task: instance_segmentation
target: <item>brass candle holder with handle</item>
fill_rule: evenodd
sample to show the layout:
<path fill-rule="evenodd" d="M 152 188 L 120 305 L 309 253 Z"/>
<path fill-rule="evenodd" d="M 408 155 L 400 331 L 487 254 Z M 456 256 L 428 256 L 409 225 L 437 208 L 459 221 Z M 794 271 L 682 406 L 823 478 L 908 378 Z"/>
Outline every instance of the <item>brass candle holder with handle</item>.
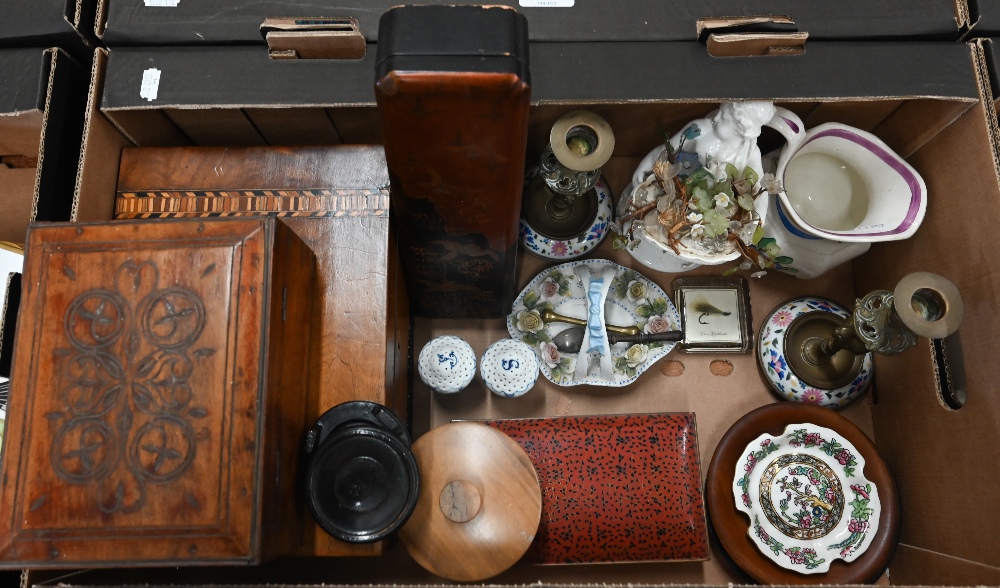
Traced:
<path fill-rule="evenodd" d="M 957 287 L 943 276 L 927 272 L 916 272 L 905 276 L 893 290 L 876 290 L 858 299 L 850 312 L 832 301 L 816 297 L 801 297 L 782 303 L 770 313 L 761 327 L 757 348 L 757 358 L 764 376 L 775 391 L 786 398 L 832 407 L 842 406 L 861 395 L 868 387 L 872 373 L 872 353 L 896 355 L 914 346 L 918 337 L 943 338 L 955 332 L 963 320 L 964 306 Z"/>

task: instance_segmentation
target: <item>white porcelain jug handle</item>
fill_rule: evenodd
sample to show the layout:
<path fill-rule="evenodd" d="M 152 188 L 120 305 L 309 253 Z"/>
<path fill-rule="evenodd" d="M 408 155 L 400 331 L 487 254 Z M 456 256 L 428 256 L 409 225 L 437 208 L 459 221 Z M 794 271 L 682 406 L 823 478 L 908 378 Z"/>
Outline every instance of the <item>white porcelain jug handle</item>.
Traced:
<path fill-rule="evenodd" d="M 785 137 L 787 144 L 783 149 L 779 158 L 777 168 L 779 177 L 789 158 L 796 152 L 803 141 L 806 135 L 804 124 L 798 116 L 793 112 L 781 107 L 776 107 L 776 112 L 773 118 L 765 125 L 775 129 Z"/>

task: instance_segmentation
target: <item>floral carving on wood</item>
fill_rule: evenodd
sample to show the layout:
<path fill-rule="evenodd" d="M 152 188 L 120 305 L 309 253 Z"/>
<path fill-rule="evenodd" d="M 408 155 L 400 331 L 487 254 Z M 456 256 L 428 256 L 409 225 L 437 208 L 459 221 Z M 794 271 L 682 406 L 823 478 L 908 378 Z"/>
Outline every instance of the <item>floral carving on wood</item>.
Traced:
<path fill-rule="evenodd" d="M 62 359 L 58 385 L 61 409 L 45 415 L 57 428 L 50 454 L 51 464 L 58 478 L 75 485 L 96 484 L 98 507 L 106 513 L 138 511 L 146 502 L 147 484 L 166 484 L 178 479 L 189 469 L 195 457 L 200 435 L 192 423 L 208 415 L 206 409 L 199 405 L 190 384 L 197 362 L 216 353 L 212 348 L 194 348 L 206 324 L 205 307 L 199 295 L 190 289 L 175 286 L 160 288 L 158 266 L 153 262 L 126 261 L 115 272 L 113 288 L 94 288 L 77 295 L 68 306 L 62 320 L 67 347 L 54 351 Z M 62 271 L 73 281 L 77 277 L 71 268 L 65 266 Z"/>

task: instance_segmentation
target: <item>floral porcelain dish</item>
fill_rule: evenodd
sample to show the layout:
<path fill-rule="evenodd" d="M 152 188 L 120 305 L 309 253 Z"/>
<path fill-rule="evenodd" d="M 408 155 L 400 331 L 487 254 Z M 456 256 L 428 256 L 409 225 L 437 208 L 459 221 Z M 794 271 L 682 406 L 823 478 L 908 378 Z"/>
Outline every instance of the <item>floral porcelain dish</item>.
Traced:
<path fill-rule="evenodd" d="M 748 536 L 761 552 L 781 567 L 803 574 L 826 573 L 832 560 L 854 561 L 868 548 L 878 531 L 881 508 L 877 487 L 864 476 L 865 460 L 853 445 L 833 430 L 809 423 L 789 424 L 780 436 L 761 434 L 746 447 L 736 467 L 733 489 L 737 509 L 749 516 Z"/>
<path fill-rule="evenodd" d="M 583 321 L 589 314 L 588 290 L 579 274 L 589 272 L 591 276 L 601 275 L 608 267 L 614 271 L 604 296 L 603 321 L 606 325 L 621 327 L 637 326 L 643 333 L 659 333 L 679 329 L 680 318 L 672 302 L 660 287 L 638 272 L 607 260 L 593 259 L 562 264 L 540 272 L 514 300 L 513 311 L 507 320 L 509 334 L 532 347 L 540 359 L 539 364 L 542 374 L 553 383 L 564 387 L 583 384 L 617 387 L 628 385 L 675 346 L 675 342 L 654 342 L 647 345 L 623 343 L 609 345 L 610 375 L 601 369 L 590 369 L 580 377 L 576 365 L 582 353 L 560 352 L 552 341 L 553 336 L 574 325 L 556 320 L 543 321 L 542 314 L 548 312 Z M 582 354 L 593 368 L 602 363 L 591 352 Z"/>
<path fill-rule="evenodd" d="M 580 235 L 567 239 L 556 239 L 550 238 L 540 233 L 528 224 L 522 216 L 519 222 L 519 236 L 520 244 L 529 252 L 544 259 L 558 261 L 563 261 L 583 256 L 594 250 L 605 238 L 608 230 L 608 225 L 613 215 L 612 206 L 612 198 L 610 190 L 603 179 L 598 179 L 593 188 L 597 196 L 597 214 L 592 224 Z"/>
<path fill-rule="evenodd" d="M 848 311 L 835 302 L 821 297 L 808 296 L 790 300 L 775 310 L 760 328 L 757 350 L 758 365 L 774 391 L 785 399 L 837 409 L 844 407 L 865 393 L 873 376 L 873 362 L 871 353 L 865 355 L 860 372 L 850 383 L 835 389 L 823 390 L 813 387 L 796 377 L 789 368 L 787 359 L 789 351 L 785 345 L 787 329 L 797 317 L 810 312 L 831 312 L 841 319 L 846 319 L 849 315 Z"/>

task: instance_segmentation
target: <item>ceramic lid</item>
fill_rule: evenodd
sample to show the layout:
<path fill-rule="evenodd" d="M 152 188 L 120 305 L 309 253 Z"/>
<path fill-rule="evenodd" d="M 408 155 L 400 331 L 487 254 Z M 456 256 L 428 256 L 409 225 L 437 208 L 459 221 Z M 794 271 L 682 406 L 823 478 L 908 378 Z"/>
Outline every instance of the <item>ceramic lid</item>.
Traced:
<path fill-rule="evenodd" d="M 410 555 L 424 568 L 447 579 L 466 582 L 480 581 L 498 574 L 516 563 L 525 553 L 535 537 L 541 516 L 541 492 L 537 475 L 528 455 L 509 437 L 486 425 L 468 422 L 456 422 L 433 429 L 415 442 L 413 449 L 421 475 L 421 490 L 413 515 L 398 535 Z"/>
<path fill-rule="evenodd" d="M 476 356 L 474 351 L 468 343 L 459 337 L 455 336 L 440 336 L 428 342 L 421 351 L 418 360 L 418 372 L 422 381 L 432 389 L 441 393 L 455 393 L 465 388 L 472 380 L 476 371 Z"/>
<path fill-rule="evenodd" d="M 533 387 L 539 373 L 539 363 L 534 350 L 524 342 L 514 339 L 503 339 L 491 345 L 483 355 L 481 363 L 481 375 L 488 389 L 497 395 L 509 398 L 521 396 Z"/>

